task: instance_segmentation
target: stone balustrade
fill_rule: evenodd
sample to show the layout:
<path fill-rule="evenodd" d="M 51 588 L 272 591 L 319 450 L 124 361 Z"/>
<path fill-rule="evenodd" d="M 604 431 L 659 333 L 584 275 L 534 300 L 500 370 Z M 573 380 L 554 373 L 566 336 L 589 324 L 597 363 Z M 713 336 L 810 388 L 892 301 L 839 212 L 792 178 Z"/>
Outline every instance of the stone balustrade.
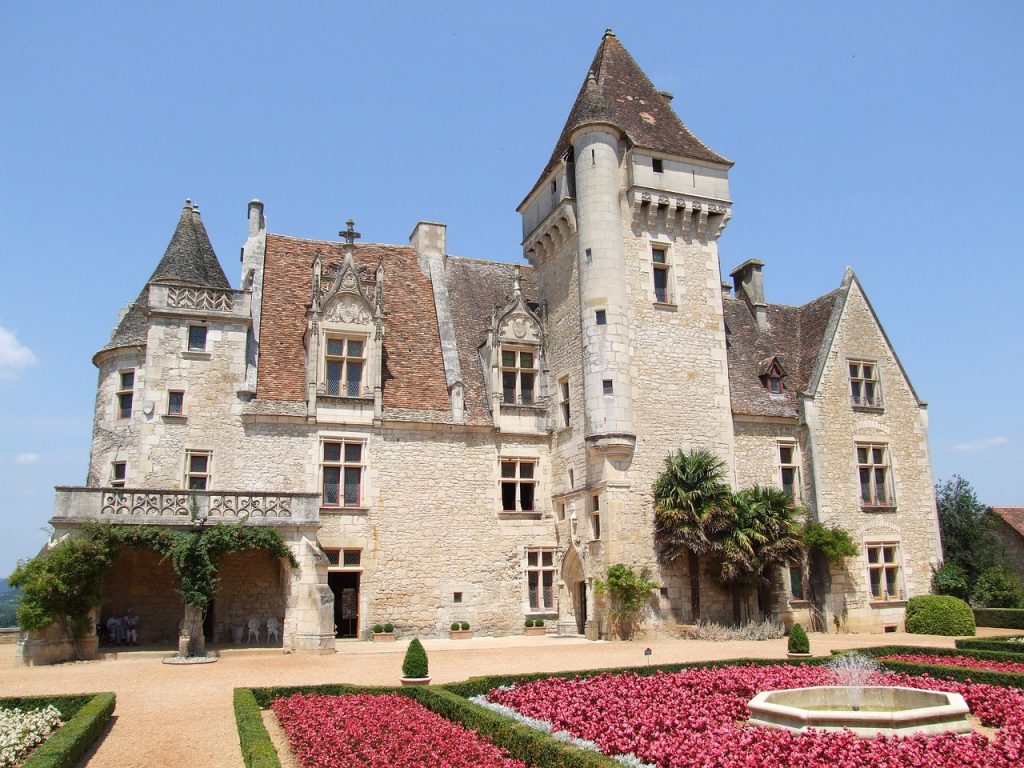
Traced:
<path fill-rule="evenodd" d="M 244 520 L 249 525 L 319 525 L 319 495 L 314 493 L 292 493 L 237 491 L 193 491 L 174 489 L 56 487 L 54 521 L 109 520 L 113 522 L 141 522 L 170 525 L 186 525 L 191 523 L 193 515 L 198 519 L 227 522 Z"/>
<path fill-rule="evenodd" d="M 246 291 L 224 290 L 204 287 L 152 284 L 149 288 L 150 311 L 191 314 L 197 312 L 206 314 L 213 313 L 248 318 L 250 313 L 250 293 Z"/>

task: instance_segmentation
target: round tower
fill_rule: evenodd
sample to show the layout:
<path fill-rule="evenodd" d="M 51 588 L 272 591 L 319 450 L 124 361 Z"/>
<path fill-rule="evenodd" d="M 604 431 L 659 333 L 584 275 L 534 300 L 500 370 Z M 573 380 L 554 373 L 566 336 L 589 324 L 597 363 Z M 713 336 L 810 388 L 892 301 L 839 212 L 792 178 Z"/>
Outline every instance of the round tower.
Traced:
<path fill-rule="evenodd" d="M 584 405 L 587 441 L 595 447 L 610 449 L 630 449 L 635 443 L 627 298 L 625 272 L 625 252 L 620 205 L 620 162 L 618 129 L 606 123 L 590 122 L 579 127 L 572 135 L 577 211 L 580 306 L 583 349 Z"/>

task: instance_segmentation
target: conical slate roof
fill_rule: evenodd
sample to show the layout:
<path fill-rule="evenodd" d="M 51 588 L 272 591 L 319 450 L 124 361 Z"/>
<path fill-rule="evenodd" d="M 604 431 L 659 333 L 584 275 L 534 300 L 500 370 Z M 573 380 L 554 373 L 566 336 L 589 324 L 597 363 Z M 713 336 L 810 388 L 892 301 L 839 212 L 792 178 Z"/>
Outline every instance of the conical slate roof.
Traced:
<path fill-rule="evenodd" d="M 587 123 L 609 123 L 625 133 L 634 146 L 662 153 L 731 166 L 732 161 L 713 151 L 692 133 L 673 111 L 667 98 L 658 91 L 612 32 L 608 29 L 603 38 L 552 154 L 537 183 L 545 179 L 570 148 L 569 138 L 574 130 Z"/>
<path fill-rule="evenodd" d="M 231 287 L 213 249 L 197 208 L 187 199 L 179 222 L 160 262 L 138 296 L 124 311 L 109 341 L 100 351 L 146 344 L 149 284 L 154 282 L 193 285 L 227 290 Z"/>

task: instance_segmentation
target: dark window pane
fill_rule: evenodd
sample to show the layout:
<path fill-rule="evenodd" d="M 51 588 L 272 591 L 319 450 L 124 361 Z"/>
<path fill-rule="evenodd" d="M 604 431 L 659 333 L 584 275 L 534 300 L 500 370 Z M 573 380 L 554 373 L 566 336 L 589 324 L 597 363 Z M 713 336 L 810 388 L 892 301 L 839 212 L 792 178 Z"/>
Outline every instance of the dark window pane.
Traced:
<path fill-rule="evenodd" d="M 361 462 L 362 443 L 346 443 L 344 449 L 345 463 L 357 463 Z"/>
<path fill-rule="evenodd" d="M 595 315 L 596 325 L 606 325 L 607 321 L 606 310 L 596 310 Z"/>
<path fill-rule="evenodd" d="M 361 468 L 346 467 L 344 471 L 344 501 L 345 505 L 350 506 L 358 505 L 360 500 L 360 490 Z"/>
<path fill-rule="evenodd" d="M 501 470 L 501 478 L 512 478 L 516 477 L 516 473 L 517 463 L 513 461 L 502 461 L 500 470 Z"/>
<path fill-rule="evenodd" d="M 328 362 L 327 367 L 327 374 L 326 391 L 328 395 L 337 396 L 341 394 L 341 382 L 343 366 L 341 362 Z"/>
<path fill-rule="evenodd" d="M 603 380 L 602 384 L 603 390 L 603 395 L 613 395 L 613 384 L 612 380 Z"/>
<path fill-rule="evenodd" d="M 336 549 L 327 549 L 324 550 L 330 565 L 338 565 L 340 552 Z"/>
<path fill-rule="evenodd" d="M 659 264 L 666 264 L 666 252 L 662 249 L 656 248 L 652 250 L 652 258 L 654 263 Z"/>
<path fill-rule="evenodd" d="M 857 452 L 858 459 L 858 463 L 863 464 L 868 463 L 868 452 L 867 448 L 858 447 Z"/>
<path fill-rule="evenodd" d="M 793 450 L 792 446 L 779 446 L 780 462 L 784 464 L 793 464 Z"/>
<path fill-rule="evenodd" d="M 520 485 L 520 500 L 522 510 L 534 511 L 534 484 L 530 482 L 522 482 Z"/>
<path fill-rule="evenodd" d="M 203 351 L 206 349 L 207 329 L 205 326 L 190 326 L 188 333 L 188 349 L 192 351 Z"/>
<path fill-rule="evenodd" d="M 534 366 L 534 357 L 532 352 L 520 352 L 520 367 L 526 369 L 532 369 Z"/>
<path fill-rule="evenodd" d="M 538 561 L 539 553 L 536 551 L 531 551 L 527 553 L 528 555 L 528 565 L 531 567 L 535 567 L 538 565 Z"/>
<path fill-rule="evenodd" d="M 886 591 L 889 597 L 898 597 L 898 591 L 896 582 L 897 570 L 894 568 L 885 568 Z"/>
<path fill-rule="evenodd" d="M 206 490 L 207 479 L 206 477 L 189 477 L 189 490 Z"/>
<path fill-rule="evenodd" d="M 802 578 L 802 570 L 798 567 L 789 567 L 790 583 L 790 592 L 794 599 L 803 599 Z"/>
<path fill-rule="evenodd" d="M 344 348 L 344 339 L 328 339 L 327 344 L 327 354 L 331 356 L 342 356 Z"/>
<path fill-rule="evenodd" d="M 514 404 L 516 401 L 516 373 L 513 371 L 507 371 L 502 373 L 503 397 L 503 402 L 507 404 Z"/>
<path fill-rule="evenodd" d="M 118 396 L 119 410 L 119 417 L 122 419 L 127 419 L 131 417 L 132 413 L 133 397 L 132 393 L 123 393 Z"/>
<path fill-rule="evenodd" d="M 121 383 L 120 389 L 127 390 L 134 388 L 134 374 L 133 370 L 132 371 L 120 373 Z"/>
<path fill-rule="evenodd" d="M 878 563 L 880 551 L 878 547 L 872 547 L 868 549 L 868 563 Z"/>
<path fill-rule="evenodd" d="M 864 364 L 862 367 L 862 378 L 867 379 L 874 379 L 873 370 L 873 366 Z"/>
<path fill-rule="evenodd" d="M 859 471 L 860 476 L 861 492 L 862 500 L 867 503 L 871 503 L 871 490 L 870 485 L 871 473 L 869 468 L 861 468 Z"/>
<path fill-rule="evenodd" d="M 884 453 L 883 449 L 879 448 L 874 448 L 872 451 L 873 464 L 884 464 Z"/>
<path fill-rule="evenodd" d="M 553 573 L 549 572 L 544 572 L 542 575 L 543 597 L 543 607 L 546 608 L 553 605 L 552 593 L 553 589 Z"/>
<path fill-rule="evenodd" d="M 513 511 L 517 509 L 516 504 L 516 493 L 517 483 L 513 482 L 503 482 L 501 485 L 502 499 L 502 509 L 506 511 Z"/>
<path fill-rule="evenodd" d="M 516 363 L 516 355 L 514 351 L 502 351 L 501 355 L 503 367 L 515 367 Z"/>
<path fill-rule="evenodd" d="M 666 269 L 655 268 L 654 273 L 654 289 L 657 302 L 667 303 L 667 281 L 668 273 Z"/>
<path fill-rule="evenodd" d="M 857 381 L 851 381 L 851 391 L 852 397 L 854 401 L 859 403 L 861 400 L 861 382 Z"/>
<path fill-rule="evenodd" d="M 792 496 L 794 495 L 795 475 L 794 468 L 786 467 L 781 470 L 782 485 L 783 490 Z"/>
<path fill-rule="evenodd" d="M 169 393 L 168 406 L 168 414 L 181 414 L 183 410 L 183 399 L 184 393 L 179 391 L 173 391 Z"/>
<path fill-rule="evenodd" d="M 346 394 L 351 397 L 355 397 L 360 394 L 363 363 L 359 362 L 354 362 L 350 360 L 348 363 L 347 371 Z"/>
<path fill-rule="evenodd" d="M 113 476 L 114 480 L 118 480 L 123 481 L 126 476 L 126 462 L 118 462 L 113 464 Z"/>
<path fill-rule="evenodd" d="M 341 456 L 341 444 L 334 442 L 324 442 L 324 461 L 339 461 Z"/>
<path fill-rule="evenodd" d="M 519 463 L 519 475 L 521 478 L 532 479 L 534 476 L 534 464 L 525 461 Z"/>
<path fill-rule="evenodd" d="M 206 473 L 208 466 L 208 456 L 204 454 L 192 454 L 190 457 L 190 472 L 201 473 Z"/>
<path fill-rule="evenodd" d="M 360 566 L 361 562 L 361 550 L 344 550 L 343 557 L 343 565 L 346 566 L 353 567 Z"/>
<path fill-rule="evenodd" d="M 600 516 L 596 514 L 592 516 L 592 520 L 593 536 L 596 540 L 601 538 L 601 531 Z"/>
<path fill-rule="evenodd" d="M 326 505 L 337 505 L 339 501 L 340 469 L 337 467 L 325 467 L 323 471 L 323 503 Z"/>
<path fill-rule="evenodd" d="M 523 372 L 521 375 L 521 382 L 522 386 L 521 391 L 521 400 L 523 404 L 532 404 L 534 401 L 534 384 L 535 374 Z"/>
<path fill-rule="evenodd" d="M 876 598 L 881 598 L 882 594 L 881 579 L 881 574 L 879 569 L 873 569 L 869 571 L 870 577 L 870 587 L 872 596 Z"/>
<path fill-rule="evenodd" d="M 362 358 L 363 354 L 363 342 L 360 340 L 354 340 L 350 339 L 348 342 L 348 357 Z"/>
<path fill-rule="evenodd" d="M 530 608 L 535 610 L 539 608 L 538 599 L 538 574 L 535 572 L 530 572 L 528 575 L 529 600 Z"/>
<path fill-rule="evenodd" d="M 888 546 L 882 549 L 883 562 L 888 563 L 895 563 L 895 547 Z"/>
<path fill-rule="evenodd" d="M 852 363 L 849 366 L 849 373 L 851 378 L 859 378 L 859 365 Z"/>
<path fill-rule="evenodd" d="M 879 503 L 885 503 L 887 499 L 885 480 L 885 470 L 876 468 L 874 472 L 875 492 Z"/>
<path fill-rule="evenodd" d="M 542 552 L 542 564 L 547 567 L 553 566 L 553 553 L 549 551 Z"/>
<path fill-rule="evenodd" d="M 769 377 L 769 388 L 771 393 L 777 394 L 781 393 L 781 382 L 779 378 L 775 377 Z"/>
<path fill-rule="evenodd" d="M 873 404 L 875 401 L 875 395 L 874 384 L 871 382 L 865 382 L 864 387 L 864 399 L 867 404 Z"/>

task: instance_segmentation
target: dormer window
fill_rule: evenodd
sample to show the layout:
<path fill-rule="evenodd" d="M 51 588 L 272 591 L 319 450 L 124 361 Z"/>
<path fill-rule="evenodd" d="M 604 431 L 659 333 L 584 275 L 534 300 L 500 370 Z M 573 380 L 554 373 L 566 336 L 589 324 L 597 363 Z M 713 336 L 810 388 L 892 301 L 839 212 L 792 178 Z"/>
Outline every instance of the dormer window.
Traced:
<path fill-rule="evenodd" d="M 761 366 L 761 370 L 759 377 L 764 387 L 768 392 L 771 397 L 782 397 L 785 392 L 785 386 L 783 380 L 786 374 L 778 357 L 773 357 L 764 361 Z"/>
<path fill-rule="evenodd" d="M 326 394 L 330 396 L 359 397 L 361 393 L 365 359 L 365 342 L 364 338 L 342 337 L 328 337 L 326 341 Z"/>
<path fill-rule="evenodd" d="M 536 370 L 536 353 L 532 350 L 501 347 L 501 358 L 502 402 L 511 405 L 531 405 L 535 404 Z"/>
<path fill-rule="evenodd" d="M 769 392 L 773 394 L 782 394 L 782 381 L 780 376 L 769 376 L 767 379 L 767 384 Z"/>

